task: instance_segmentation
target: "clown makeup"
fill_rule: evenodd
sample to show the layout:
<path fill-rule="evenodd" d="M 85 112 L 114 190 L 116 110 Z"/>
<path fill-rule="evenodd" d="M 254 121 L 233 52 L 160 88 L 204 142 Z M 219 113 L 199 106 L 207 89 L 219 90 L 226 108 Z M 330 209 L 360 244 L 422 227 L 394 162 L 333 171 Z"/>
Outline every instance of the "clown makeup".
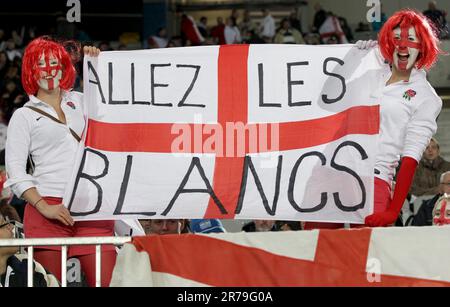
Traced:
<path fill-rule="evenodd" d="M 62 71 L 61 67 L 60 62 L 53 54 L 47 55 L 47 56 L 43 53 L 39 59 L 38 66 L 36 70 L 38 76 L 38 83 L 39 87 L 45 90 L 53 90 L 59 87 L 59 84 L 62 77 Z"/>
<path fill-rule="evenodd" d="M 433 211 L 433 225 L 438 225 L 438 226 L 450 224 L 450 197 L 445 194 L 444 193 L 444 197 L 441 197 L 437 202 Z"/>
<path fill-rule="evenodd" d="M 402 25 L 394 29 L 393 33 L 394 37 L 394 41 L 395 47 L 393 57 L 395 67 L 400 71 L 406 71 L 411 69 L 415 64 L 420 52 L 421 44 L 416 34 L 415 28 L 412 26 L 406 26 Z"/>

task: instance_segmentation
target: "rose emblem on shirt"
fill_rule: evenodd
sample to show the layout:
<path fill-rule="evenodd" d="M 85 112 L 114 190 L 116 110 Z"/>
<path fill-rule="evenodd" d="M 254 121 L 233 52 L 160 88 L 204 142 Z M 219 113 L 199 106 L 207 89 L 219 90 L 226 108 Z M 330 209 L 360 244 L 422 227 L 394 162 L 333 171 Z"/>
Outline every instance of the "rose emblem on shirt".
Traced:
<path fill-rule="evenodd" d="M 408 100 L 409 102 L 411 99 L 411 98 L 415 97 L 416 93 L 414 90 L 410 89 L 409 89 L 403 94 L 403 98 Z"/>
<path fill-rule="evenodd" d="M 73 109 L 77 109 L 76 108 L 73 102 L 69 101 L 68 103 L 67 101 L 67 105 Z"/>

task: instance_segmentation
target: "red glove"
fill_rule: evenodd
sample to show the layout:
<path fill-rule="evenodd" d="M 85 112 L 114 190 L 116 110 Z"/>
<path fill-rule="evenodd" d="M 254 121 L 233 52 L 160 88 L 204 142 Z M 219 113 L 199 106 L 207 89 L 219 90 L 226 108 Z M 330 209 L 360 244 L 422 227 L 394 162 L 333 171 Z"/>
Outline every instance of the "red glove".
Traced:
<path fill-rule="evenodd" d="M 394 223 L 398 217 L 411 185 L 413 178 L 415 170 L 418 164 L 416 160 L 410 157 L 402 157 L 401 164 L 399 172 L 397 176 L 397 180 L 392 201 L 391 202 L 388 209 L 384 212 L 378 213 L 373 214 L 365 218 L 365 224 L 371 227 L 386 226 Z"/>

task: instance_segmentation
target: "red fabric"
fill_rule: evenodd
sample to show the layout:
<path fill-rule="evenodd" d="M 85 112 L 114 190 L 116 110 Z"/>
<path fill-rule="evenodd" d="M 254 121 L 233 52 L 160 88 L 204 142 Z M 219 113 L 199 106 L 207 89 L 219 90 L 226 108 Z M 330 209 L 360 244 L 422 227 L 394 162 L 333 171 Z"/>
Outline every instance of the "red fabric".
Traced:
<path fill-rule="evenodd" d="M 389 184 L 385 181 L 375 177 L 374 182 L 374 213 L 378 213 L 386 211 L 388 207 L 391 200 L 391 189 Z M 305 230 L 318 229 L 339 229 L 344 227 L 344 224 L 340 223 L 334 223 L 312 222 L 307 222 L 303 225 Z M 352 223 L 351 228 L 359 228 L 364 227 L 369 225 L 353 224 Z"/>
<path fill-rule="evenodd" d="M 331 142 L 350 134 L 364 134 L 373 135 L 379 133 L 379 106 L 355 106 L 341 112 L 321 118 L 294 122 L 282 122 L 278 124 L 278 150 L 282 151 L 312 147 Z M 86 145 L 101 150 L 119 152 L 148 152 L 171 153 L 174 141 L 179 138 L 179 134 L 171 132 L 175 124 L 169 123 L 107 123 L 89 119 L 88 129 L 86 139 Z M 240 93 L 235 102 L 231 95 L 230 86 L 226 86 L 224 91 L 220 91 L 218 108 L 219 112 L 219 119 L 223 125 L 225 118 L 232 122 L 241 122 L 246 123 L 249 131 L 254 130 L 260 131 L 262 124 L 248 123 L 247 117 L 243 117 L 244 109 L 247 114 L 247 105 L 241 91 L 235 87 L 234 91 Z M 236 71 L 243 72 L 219 56 L 219 63 L 223 64 L 224 71 L 219 74 L 219 85 L 241 81 L 247 82 L 247 77 L 237 75 Z M 227 143 L 226 134 L 224 133 L 223 146 L 218 146 L 210 151 L 204 151 L 203 146 L 197 149 L 195 145 L 190 148 L 184 148 L 179 152 L 214 153 L 225 156 Z M 212 131 L 217 128 L 219 124 L 182 124 L 189 127 L 190 131 Z M 260 147 L 255 149 L 250 146 L 250 135 L 246 132 L 245 139 L 245 153 L 252 153 L 270 151 Z M 211 135 L 207 133 L 202 133 L 198 136 L 194 132 L 191 136 L 191 144 L 195 144 L 197 138 L 201 138 L 203 144 Z M 249 45 L 240 45 L 238 46 L 222 46 L 221 50 L 241 49 L 242 53 L 247 49 Z M 274 144 L 271 133 L 267 133 L 267 144 Z M 226 75 L 226 67 L 234 68 L 234 74 Z M 272 131 L 273 126 L 267 125 L 267 131 Z M 230 108 L 230 103 L 240 108 Z M 301 131 L 301 133 L 293 133 L 293 131 Z M 231 114 L 234 109 L 237 114 Z M 220 51 L 221 56 L 225 53 Z M 233 144 L 235 149 L 237 144 Z"/>
<path fill-rule="evenodd" d="M 186 39 L 190 41 L 192 45 L 199 45 L 202 43 L 203 39 L 199 31 L 198 30 L 196 25 L 192 19 L 187 16 L 183 16 L 181 23 L 181 32 L 185 34 Z"/>
<path fill-rule="evenodd" d="M 212 28 L 211 32 L 211 36 L 217 38 L 218 38 L 218 44 L 220 45 L 224 45 L 226 44 L 225 35 L 225 25 L 223 24 L 219 25 L 218 25 Z"/>
<path fill-rule="evenodd" d="M 371 282 L 367 270 L 368 257 L 371 239 L 372 229 L 367 228 L 359 230 L 319 230 L 314 259 L 300 259 L 288 256 L 281 252 L 275 253 L 253 245 L 248 246 L 239 244 L 229 241 L 202 235 L 171 235 L 134 237 L 132 242 L 138 252 L 145 251 L 149 256 L 152 271 L 179 277 L 208 285 L 222 287 L 262 287 L 285 286 L 449 286 L 450 282 L 381 274 L 378 282 Z M 176 281 L 171 286 L 177 286 Z"/>
<path fill-rule="evenodd" d="M 396 185 L 393 198 L 391 204 L 385 212 L 376 213 L 366 217 L 365 222 L 368 226 L 374 227 L 381 226 L 386 226 L 391 224 L 395 222 L 399 214 L 407 195 L 411 185 L 416 167 L 417 167 L 418 163 L 416 160 L 410 157 L 404 157 L 401 162 L 401 166 L 397 178 Z"/>
<path fill-rule="evenodd" d="M 75 222 L 74 226 L 67 226 L 56 220 L 50 220 L 41 215 L 36 208 L 29 204 L 25 207 L 24 222 L 24 230 L 26 238 L 46 238 L 69 237 L 86 237 L 109 236 L 114 236 L 114 221 L 83 221 Z M 68 248 L 68 257 L 82 255 L 95 254 L 95 246 L 72 246 Z M 62 204 L 62 199 L 53 197 L 43 197 L 49 205 Z M 40 249 L 60 251 L 62 249 L 57 246 L 43 246 L 41 247 L 36 247 L 36 250 Z M 102 252 L 115 251 L 114 245 L 102 245 Z"/>
<path fill-rule="evenodd" d="M 221 46 L 219 50 L 218 67 L 218 123 L 221 127 L 225 127 L 230 122 L 236 122 L 247 123 L 248 114 L 247 63 L 248 59 L 249 45 L 243 45 L 239 46 Z M 222 216 L 214 199 L 210 198 L 204 217 L 206 219 L 220 217 L 226 219 L 234 218 L 234 214 L 238 200 L 240 191 L 242 172 L 244 165 L 244 156 L 235 153 L 237 145 L 237 137 L 234 142 L 232 157 L 216 157 L 214 169 L 213 186 L 213 190 L 218 198 L 222 203 L 228 213 Z M 228 90 L 233 87 L 232 91 Z"/>

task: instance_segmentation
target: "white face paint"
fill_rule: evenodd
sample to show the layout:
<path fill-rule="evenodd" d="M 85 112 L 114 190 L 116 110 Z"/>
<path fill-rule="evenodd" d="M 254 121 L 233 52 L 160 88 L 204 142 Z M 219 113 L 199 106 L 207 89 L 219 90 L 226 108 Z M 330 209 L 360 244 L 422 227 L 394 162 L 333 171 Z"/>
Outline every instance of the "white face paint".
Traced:
<path fill-rule="evenodd" d="M 45 57 L 44 52 L 39 59 L 38 66 L 39 78 L 38 83 L 39 87 L 46 90 L 53 90 L 59 87 L 59 84 L 62 77 L 62 71 L 60 63 L 58 59 L 52 55 Z"/>
<path fill-rule="evenodd" d="M 402 28 L 398 27 L 394 29 L 393 33 L 394 37 L 394 42 L 396 46 L 394 50 L 393 59 L 394 65 L 397 69 L 401 71 L 405 71 L 411 69 L 415 64 L 419 55 L 421 43 L 416 34 L 415 28 L 411 26 L 407 29 L 403 27 Z"/>

